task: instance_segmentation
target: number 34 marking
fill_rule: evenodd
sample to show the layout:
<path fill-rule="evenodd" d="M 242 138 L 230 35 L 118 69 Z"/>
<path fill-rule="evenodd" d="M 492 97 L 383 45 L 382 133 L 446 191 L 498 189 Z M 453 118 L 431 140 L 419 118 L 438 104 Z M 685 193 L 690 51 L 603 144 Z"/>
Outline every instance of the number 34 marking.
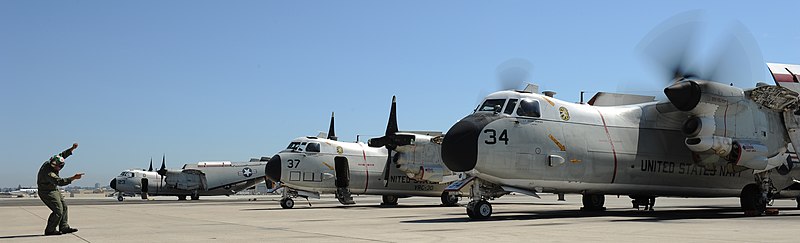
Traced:
<path fill-rule="evenodd" d="M 489 139 L 485 140 L 486 145 L 487 144 L 495 144 L 499 141 L 503 141 L 506 146 L 508 143 L 508 138 L 507 131 L 505 128 L 500 134 L 498 138 L 497 133 L 497 131 L 493 129 L 487 129 L 482 132 L 489 134 Z"/>

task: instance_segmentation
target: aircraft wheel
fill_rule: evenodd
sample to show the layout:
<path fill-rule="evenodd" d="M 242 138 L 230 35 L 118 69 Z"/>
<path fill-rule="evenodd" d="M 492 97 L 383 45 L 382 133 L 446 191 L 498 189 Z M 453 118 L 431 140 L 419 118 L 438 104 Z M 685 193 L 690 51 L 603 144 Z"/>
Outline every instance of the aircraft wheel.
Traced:
<path fill-rule="evenodd" d="M 186 195 L 181 195 L 183 196 L 177 196 L 179 201 L 183 201 L 186 200 L 187 196 L 186 198 Z"/>
<path fill-rule="evenodd" d="M 287 209 L 293 208 L 294 204 L 294 203 L 293 199 L 289 198 L 283 198 L 285 199 L 281 199 L 280 204 L 282 208 Z"/>
<path fill-rule="evenodd" d="M 118 195 L 117 200 L 121 202 L 124 201 L 124 197 L 122 195 Z"/>
<path fill-rule="evenodd" d="M 480 201 L 476 201 L 473 205 L 473 210 L 474 219 L 487 219 L 491 216 L 492 212 L 492 207 L 490 203 L 484 200 L 478 200 Z"/>
<path fill-rule="evenodd" d="M 194 193 L 190 196 L 191 200 L 199 200 L 199 195 L 200 194 Z"/>
<path fill-rule="evenodd" d="M 443 192 L 441 196 L 441 200 L 443 205 L 446 206 L 456 206 L 458 205 L 459 197 L 456 195 L 452 194 L 448 192 Z"/>
<path fill-rule="evenodd" d="M 584 207 L 582 208 L 583 210 L 592 211 L 601 211 L 605 209 L 603 206 L 604 206 L 604 195 L 602 194 L 584 194 L 582 198 L 582 202 Z"/>
<path fill-rule="evenodd" d="M 477 219 L 477 217 L 474 212 L 474 203 L 475 205 L 477 201 L 471 201 L 467 204 L 466 209 L 467 215 L 472 219 Z"/>
<path fill-rule="evenodd" d="M 740 198 L 741 207 L 745 214 L 750 215 L 756 216 L 761 215 L 765 212 L 766 208 L 766 202 L 763 198 L 761 194 L 761 190 L 757 184 L 747 184 L 743 189 L 741 193 Z"/>
<path fill-rule="evenodd" d="M 393 195 L 383 195 L 382 198 L 382 204 L 380 205 L 397 205 L 398 203 L 398 197 Z"/>

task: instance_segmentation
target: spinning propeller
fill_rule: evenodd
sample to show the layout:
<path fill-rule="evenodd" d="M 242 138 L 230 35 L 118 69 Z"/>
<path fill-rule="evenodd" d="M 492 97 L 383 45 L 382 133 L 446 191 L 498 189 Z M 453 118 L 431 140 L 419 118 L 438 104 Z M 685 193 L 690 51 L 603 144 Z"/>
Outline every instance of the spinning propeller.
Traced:
<path fill-rule="evenodd" d="M 685 85 L 677 86 L 679 82 L 686 80 L 697 80 L 718 82 L 733 85 L 742 88 L 753 87 L 756 82 L 763 79 L 765 74 L 764 63 L 759 47 L 753 36 L 742 23 L 736 22 L 723 32 L 719 40 L 713 43 L 703 45 L 715 47 L 711 55 L 698 55 L 703 51 L 697 48 L 701 39 L 699 33 L 709 33 L 703 28 L 709 21 L 704 19 L 701 11 L 691 11 L 674 16 L 658 25 L 639 43 L 638 48 L 644 56 L 648 57 L 662 70 L 664 79 L 669 86 L 664 91 L 672 103 L 682 100 L 681 94 L 689 92 L 696 88 Z M 700 56 L 708 56 L 704 59 Z"/>

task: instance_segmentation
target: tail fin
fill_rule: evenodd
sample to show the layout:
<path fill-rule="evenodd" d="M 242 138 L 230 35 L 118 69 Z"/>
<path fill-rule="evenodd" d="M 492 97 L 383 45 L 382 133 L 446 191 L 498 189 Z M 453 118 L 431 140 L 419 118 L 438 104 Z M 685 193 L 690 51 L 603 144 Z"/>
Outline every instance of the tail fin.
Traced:
<path fill-rule="evenodd" d="M 800 65 L 792 64 L 767 63 L 769 69 L 777 86 L 784 87 L 796 92 L 800 93 Z"/>

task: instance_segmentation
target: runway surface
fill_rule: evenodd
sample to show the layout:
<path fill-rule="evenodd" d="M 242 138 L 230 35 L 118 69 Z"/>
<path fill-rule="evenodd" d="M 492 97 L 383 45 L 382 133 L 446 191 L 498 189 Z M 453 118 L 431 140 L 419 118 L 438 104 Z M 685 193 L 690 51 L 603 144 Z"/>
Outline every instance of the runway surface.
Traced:
<path fill-rule="evenodd" d="M 295 209 L 283 209 L 278 205 L 279 196 L 264 196 L 205 197 L 198 201 L 178 201 L 173 197 L 160 197 L 147 201 L 131 197 L 120 203 L 112 198 L 68 198 L 70 225 L 81 230 L 74 234 L 55 236 L 41 236 L 49 210 L 36 198 L 0 199 L 0 242 L 165 242 L 260 241 L 297 242 L 522 242 L 796 242 L 795 227 L 800 220 L 800 211 L 793 200 L 777 200 L 773 207 L 781 210 L 778 216 L 745 217 L 738 209 L 738 198 L 702 199 L 658 198 L 655 212 L 633 210 L 628 197 L 606 196 L 606 212 L 580 212 L 581 200 L 580 195 L 567 195 L 565 202 L 557 202 L 555 195 L 545 195 L 540 199 L 519 195 L 506 196 L 492 202 L 494 213 L 492 219 L 481 221 L 469 221 L 463 207 L 442 207 L 438 198 L 401 198 L 396 207 L 380 207 L 380 196 L 355 196 L 356 205 L 342 206 L 332 197 L 311 201 L 311 207 L 302 199 L 296 200 Z"/>

